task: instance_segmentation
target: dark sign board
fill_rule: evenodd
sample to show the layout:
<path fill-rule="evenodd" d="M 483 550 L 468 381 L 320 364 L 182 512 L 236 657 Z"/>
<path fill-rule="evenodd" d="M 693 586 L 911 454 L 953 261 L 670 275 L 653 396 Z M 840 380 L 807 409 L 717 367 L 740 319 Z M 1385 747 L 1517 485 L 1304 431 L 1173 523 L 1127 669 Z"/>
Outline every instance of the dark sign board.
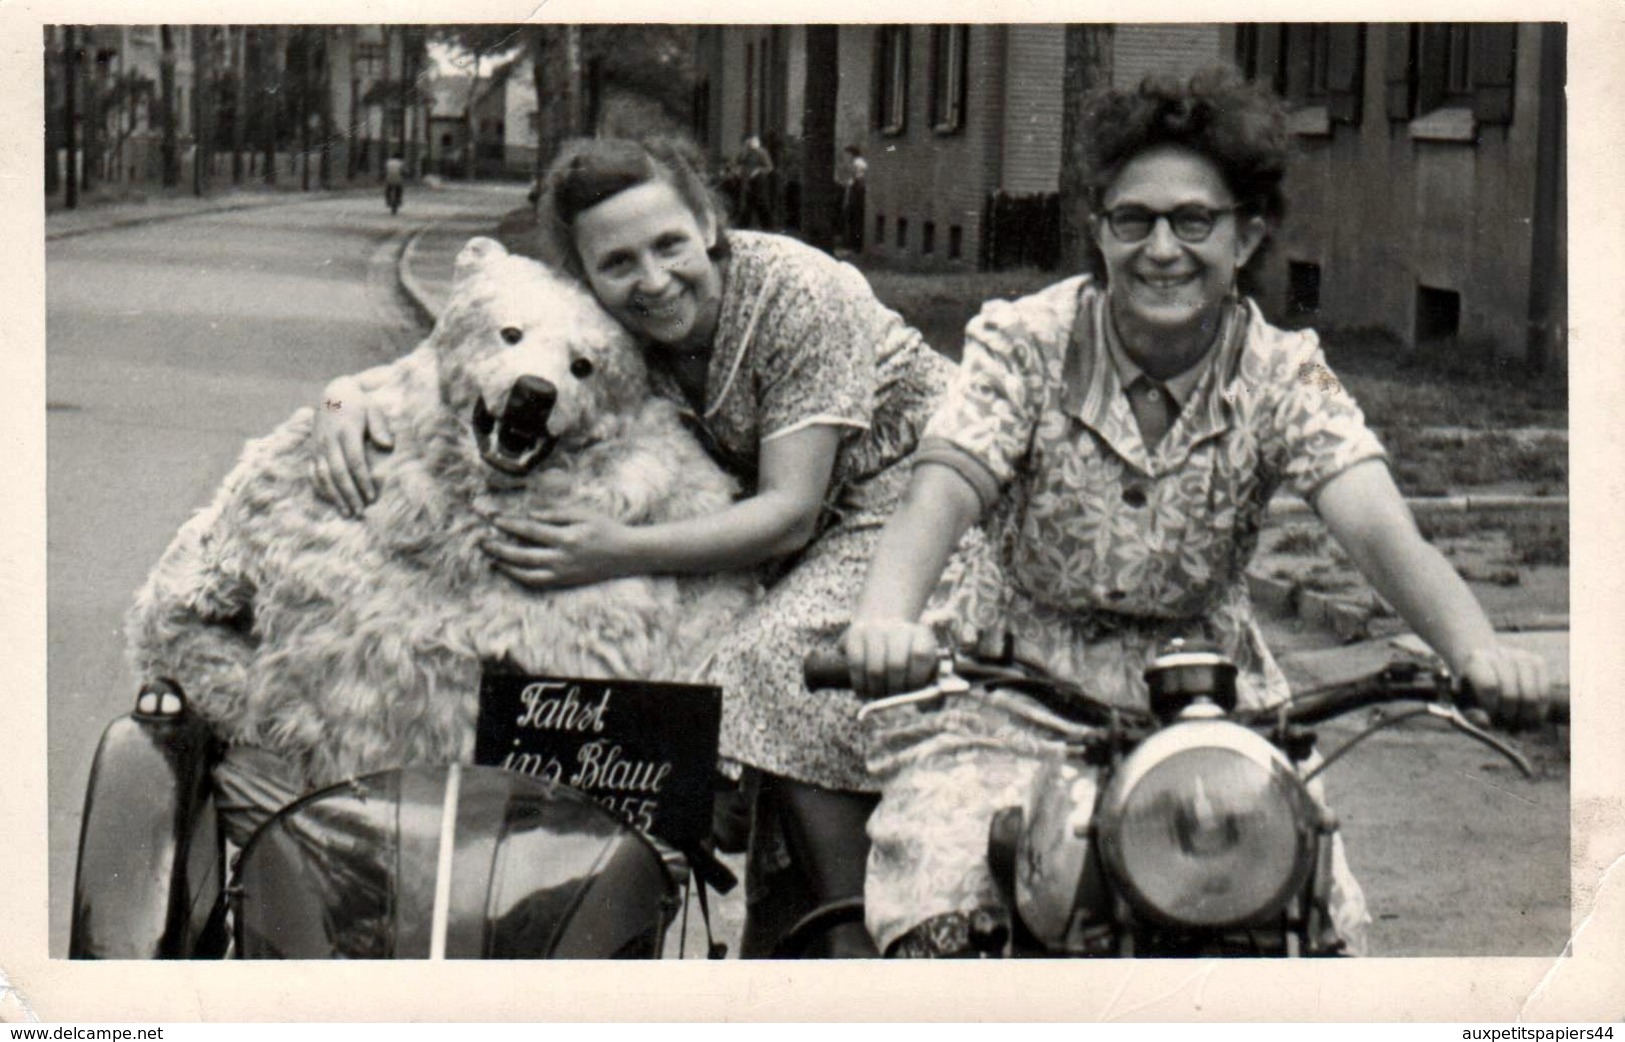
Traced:
<path fill-rule="evenodd" d="M 639 828 L 681 848 L 703 839 L 711 831 L 716 757 L 721 708 L 721 690 L 715 687 L 637 681 L 541 677 L 489 669 L 482 674 L 475 763 L 515 770 L 556 781 L 586 793 Z"/>

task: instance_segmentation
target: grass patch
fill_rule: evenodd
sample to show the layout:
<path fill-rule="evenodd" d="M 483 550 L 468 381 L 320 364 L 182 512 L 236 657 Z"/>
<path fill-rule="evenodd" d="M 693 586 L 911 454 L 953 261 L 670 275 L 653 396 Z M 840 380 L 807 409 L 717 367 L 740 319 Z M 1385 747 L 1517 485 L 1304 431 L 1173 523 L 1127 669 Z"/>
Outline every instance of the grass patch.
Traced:
<path fill-rule="evenodd" d="M 1324 328 L 1319 331 L 1329 364 L 1364 409 L 1368 422 L 1377 427 L 1419 426 L 1456 426 L 1485 430 L 1513 427 L 1567 428 L 1567 389 L 1563 374 L 1532 374 L 1520 362 L 1498 356 L 1485 345 L 1456 340 L 1411 350 L 1385 331 L 1359 328 L 1340 329 Z"/>
<path fill-rule="evenodd" d="M 980 310 L 984 302 L 995 298 L 1012 299 L 1032 293 L 1061 280 L 1061 274 L 1030 269 L 995 272 L 911 272 L 865 265 L 864 272 L 879 299 L 900 314 L 906 322 L 919 331 L 934 349 L 958 361 L 962 353 L 965 326 Z"/>
<path fill-rule="evenodd" d="M 1396 482 L 1408 496 L 1445 496 L 1466 488 L 1511 483 L 1530 485 L 1536 494 L 1566 493 L 1568 482 L 1568 443 L 1565 438 L 1549 435 L 1532 438 L 1515 437 L 1503 432 L 1475 432 L 1468 436 L 1430 434 L 1407 424 L 1382 430 L 1381 437 L 1390 455 L 1390 463 Z"/>
<path fill-rule="evenodd" d="M 1509 523 L 1506 528 L 1511 549 L 1511 558 L 1514 563 L 1533 566 L 1551 566 L 1566 567 L 1569 563 L 1569 534 L 1567 524 L 1538 518 L 1533 518 Z"/>
<path fill-rule="evenodd" d="M 1286 529 L 1270 546 L 1270 552 L 1298 556 L 1308 556 L 1320 553 L 1326 548 L 1327 536 L 1325 532 L 1308 527 Z"/>

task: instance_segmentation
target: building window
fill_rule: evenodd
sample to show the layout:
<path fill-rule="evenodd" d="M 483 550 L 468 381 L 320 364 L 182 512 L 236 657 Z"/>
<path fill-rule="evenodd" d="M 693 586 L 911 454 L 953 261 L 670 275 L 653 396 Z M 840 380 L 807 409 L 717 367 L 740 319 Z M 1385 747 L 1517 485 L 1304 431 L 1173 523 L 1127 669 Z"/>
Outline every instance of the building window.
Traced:
<path fill-rule="evenodd" d="M 877 244 L 883 247 L 885 243 L 885 236 L 886 220 L 884 214 L 877 214 L 875 221 L 875 239 Z"/>
<path fill-rule="evenodd" d="M 934 222 L 930 221 L 926 221 L 923 225 L 922 234 L 922 253 L 927 254 L 934 254 L 935 242 L 936 227 Z"/>
<path fill-rule="evenodd" d="M 770 104 L 776 90 L 773 80 L 773 69 L 771 61 L 773 51 L 767 38 L 757 42 L 757 57 L 758 73 L 757 78 L 756 123 L 752 131 L 759 135 L 765 135 L 773 119 Z"/>
<path fill-rule="evenodd" d="M 1236 63 L 1241 72 L 1250 80 L 1264 84 L 1300 108 L 1323 108 L 1329 123 L 1359 123 L 1365 66 L 1365 26 L 1358 23 L 1254 23 L 1241 26 L 1236 35 Z"/>
<path fill-rule="evenodd" d="M 933 130 L 939 133 L 952 133 L 962 129 L 964 120 L 967 51 L 969 26 L 960 25 L 944 26 L 940 25 L 931 28 L 931 121 Z"/>
<path fill-rule="evenodd" d="M 1249 81 L 1262 83 L 1278 94 L 1286 94 L 1285 72 L 1286 65 L 1285 56 L 1286 34 L 1282 25 L 1277 23 L 1247 23 L 1238 26 L 1236 37 L 1236 61 L 1238 68 Z"/>
<path fill-rule="evenodd" d="M 1415 326 L 1415 342 L 1419 345 L 1454 338 L 1459 331 L 1460 309 L 1460 294 L 1454 291 L 1418 285 L 1417 291 Z"/>
<path fill-rule="evenodd" d="M 1431 23 L 1391 25 L 1385 28 L 1386 104 L 1389 119 L 1405 122 L 1441 109 L 1470 110 L 1474 120 L 1486 123 L 1508 123 L 1512 120 L 1517 29 L 1517 23 Z"/>
<path fill-rule="evenodd" d="M 1320 306 L 1321 267 L 1316 263 L 1290 261 L 1288 265 L 1288 292 L 1286 304 L 1287 315 L 1291 318 L 1310 319 L 1318 313 Z"/>
<path fill-rule="evenodd" d="M 958 225 L 951 225 L 949 230 L 948 255 L 950 259 L 961 259 L 963 254 L 963 228 Z"/>
<path fill-rule="evenodd" d="M 909 60 L 909 27 L 905 25 L 883 26 L 877 31 L 877 62 L 878 84 L 875 114 L 878 128 L 883 134 L 901 134 L 906 125 Z"/>
<path fill-rule="evenodd" d="M 908 222 L 906 218 L 899 217 L 896 222 L 896 247 L 901 250 L 906 249 L 907 239 Z"/>
<path fill-rule="evenodd" d="M 747 135 L 754 132 L 755 95 L 756 91 L 756 44 L 752 42 L 746 44 L 746 51 L 743 126 Z"/>

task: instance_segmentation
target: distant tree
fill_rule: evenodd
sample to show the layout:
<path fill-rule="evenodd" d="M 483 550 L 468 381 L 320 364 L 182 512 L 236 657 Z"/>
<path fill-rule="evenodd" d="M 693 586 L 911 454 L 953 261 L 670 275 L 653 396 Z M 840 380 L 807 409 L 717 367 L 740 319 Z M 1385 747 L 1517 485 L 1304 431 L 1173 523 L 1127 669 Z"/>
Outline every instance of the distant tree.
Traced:
<path fill-rule="evenodd" d="M 215 66 L 213 50 L 218 30 L 214 27 L 194 26 L 191 31 L 193 71 L 192 120 L 194 145 L 193 190 L 195 195 L 204 195 L 208 189 L 213 142 L 213 113 Z"/>
<path fill-rule="evenodd" d="M 589 25 L 580 27 L 586 111 L 585 130 L 592 132 L 602 111 L 605 94 L 613 90 L 633 94 L 656 103 L 677 126 L 690 125 L 696 76 L 693 58 L 692 26 L 647 23 L 629 24 Z"/>
<path fill-rule="evenodd" d="M 161 54 L 160 58 L 161 182 L 164 187 L 175 187 L 179 181 L 179 159 L 175 73 L 176 55 L 175 26 L 160 25 Z"/>
<path fill-rule="evenodd" d="M 320 142 L 320 166 L 319 170 L 320 186 L 324 189 L 331 187 L 331 160 L 334 137 L 334 120 L 332 90 L 332 76 L 334 27 L 324 25 L 319 28 L 319 43 L 320 58 L 316 88 Z"/>
<path fill-rule="evenodd" d="M 267 26 L 256 30 L 258 58 L 256 77 L 257 108 L 260 120 L 259 132 L 264 165 L 262 175 L 265 183 L 273 185 L 277 183 L 277 150 L 284 137 L 283 111 L 279 96 L 282 86 L 283 71 L 278 58 L 280 28 Z"/>
<path fill-rule="evenodd" d="M 96 31 L 92 29 L 85 43 L 85 52 L 81 65 L 84 117 L 81 122 L 82 141 L 81 186 L 83 191 L 90 191 L 100 178 L 104 150 L 106 103 L 109 90 L 109 63 L 114 51 L 97 46 Z"/>
<path fill-rule="evenodd" d="M 514 24 L 463 24 L 435 26 L 429 36 L 453 50 L 459 59 L 458 63 L 470 79 L 464 105 L 465 136 L 464 151 L 465 177 L 471 179 L 475 176 L 477 156 L 476 108 L 482 98 L 481 67 L 487 59 L 505 59 L 528 44 L 530 33 L 540 27 Z"/>
<path fill-rule="evenodd" d="M 79 187 L 76 166 L 76 126 L 78 118 L 77 71 L 79 48 L 76 27 L 68 26 L 64 31 L 64 75 L 63 141 L 65 149 L 65 170 L 64 205 L 70 209 L 77 208 Z"/>
<path fill-rule="evenodd" d="M 839 25 L 808 25 L 806 29 L 806 64 L 803 118 L 800 227 L 808 242 L 822 249 L 833 250 L 839 221 L 840 191 L 834 180 L 839 62 Z"/>
<path fill-rule="evenodd" d="M 576 25 L 547 25 L 533 27 L 529 34 L 529 52 L 536 95 L 537 143 L 535 174 L 540 177 L 566 140 L 581 133 L 581 28 Z"/>
<path fill-rule="evenodd" d="M 1111 85 L 1114 60 L 1114 27 L 1108 24 L 1070 24 L 1065 28 L 1061 154 L 1058 186 L 1061 218 L 1060 237 L 1060 263 L 1063 270 L 1071 272 L 1083 271 L 1088 261 L 1090 248 L 1083 188 L 1083 160 L 1085 143 L 1082 132 L 1083 102 L 1091 91 Z"/>
<path fill-rule="evenodd" d="M 45 106 L 44 149 L 44 184 L 47 195 L 54 195 L 61 186 L 61 174 L 59 168 L 59 151 L 65 139 L 65 120 L 62 90 L 66 75 L 62 47 L 57 44 L 56 27 L 46 25 L 43 29 L 44 45 L 44 86 L 43 94 Z"/>
<path fill-rule="evenodd" d="M 232 184 L 238 185 L 242 184 L 244 173 L 243 155 L 246 143 L 246 135 L 249 119 L 246 99 L 251 96 L 245 92 L 247 29 L 240 25 L 231 25 L 226 28 L 227 38 L 231 124 Z"/>
<path fill-rule="evenodd" d="M 403 28 L 403 57 L 404 61 L 399 102 L 403 115 L 402 120 L 405 125 L 403 155 L 409 159 L 415 168 L 420 148 L 418 137 L 424 111 L 428 100 L 425 71 L 428 65 L 428 30 L 426 26 L 414 25 Z"/>

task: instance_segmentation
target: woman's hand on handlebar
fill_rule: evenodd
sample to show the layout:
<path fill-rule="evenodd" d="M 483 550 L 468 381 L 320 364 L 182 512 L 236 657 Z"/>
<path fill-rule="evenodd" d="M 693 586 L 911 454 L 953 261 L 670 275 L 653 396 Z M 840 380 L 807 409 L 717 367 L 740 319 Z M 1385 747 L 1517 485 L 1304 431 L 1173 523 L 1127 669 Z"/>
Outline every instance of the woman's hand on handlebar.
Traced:
<path fill-rule="evenodd" d="M 335 505 L 349 517 L 354 517 L 378 497 L 367 456 L 367 442 L 386 452 L 394 447 L 394 438 L 383 409 L 377 406 L 363 385 L 354 376 L 344 376 L 331 381 L 324 390 L 322 405 L 317 408 L 310 438 L 315 482 L 318 494 Z"/>
<path fill-rule="evenodd" d="M 930 628 L 920 623 L 901 620 L 857 620 L 846 631 L 842 646 L 848 665 L 852 687 L 862 698 L 875 699 L 921 689 L 937 678 L 940 654 L 937 638 Z"/>
<path fill-rule="evenodd" d="M 1497 723 L 1513 729 L 1534 725 L 1542 719 L 1552 695 L 1546 664 L 1538 654 L 1501 644 L 1475 649 L 1467 655 L 1459 672 L 1460 676 L 1471 685 L 1481 705 Z"/>

